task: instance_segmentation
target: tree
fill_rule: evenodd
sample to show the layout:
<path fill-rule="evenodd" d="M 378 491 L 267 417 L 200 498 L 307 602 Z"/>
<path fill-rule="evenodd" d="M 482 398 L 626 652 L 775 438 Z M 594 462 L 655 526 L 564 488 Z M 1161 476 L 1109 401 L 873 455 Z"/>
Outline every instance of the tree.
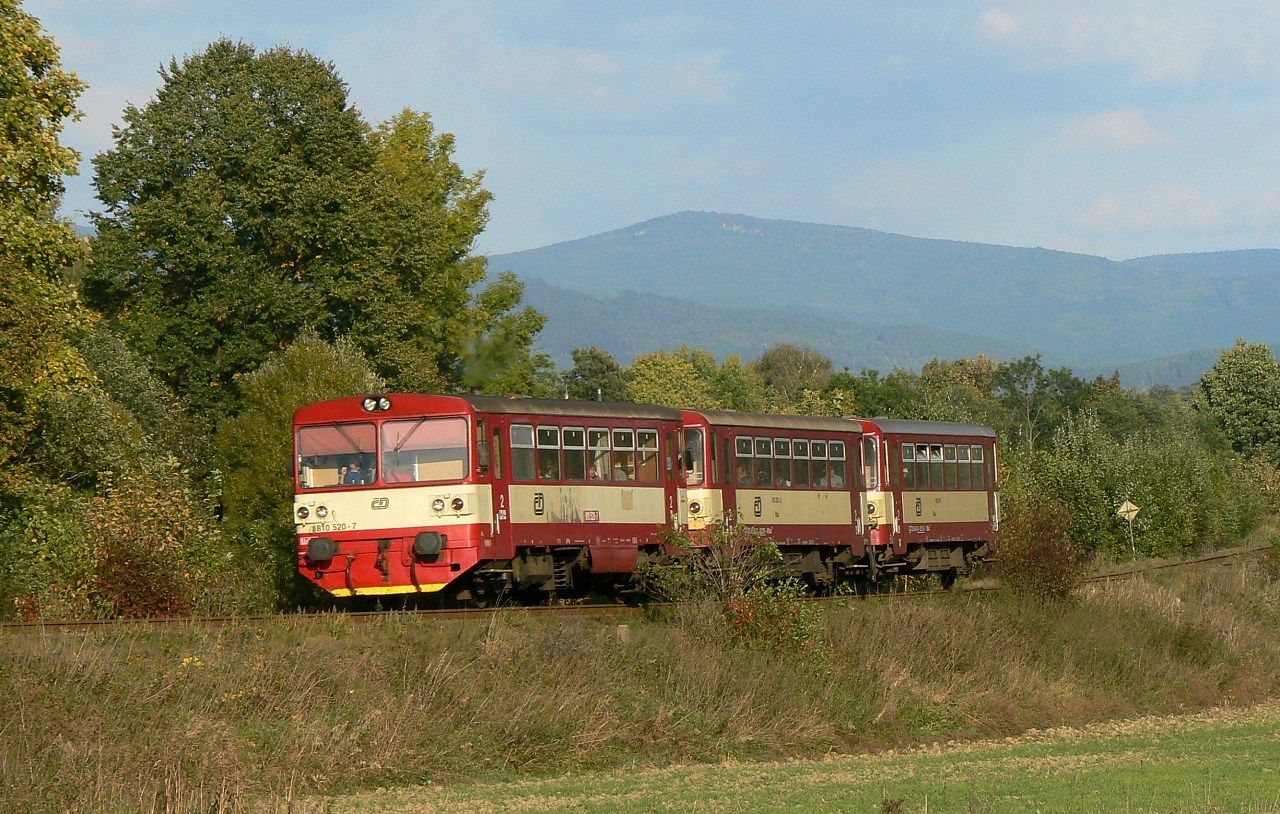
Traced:
<path fill-rule="evenodd" d="M 58 137 L 65 123 L 78 117 L 74 104 L 85 84 L 61 68 L 59 50 L 52 39 L 44 35 L 37 20 L 21 11 L 17 2 L 0 0 L 0 330 L 0 347 L 0 499 L 21 486 L 31 445 L 40 439 L 38 403 L 51 389 L 91 378 L 73 343 L 89 329 L 92 319 L 60 276 L 61 269 L 83 255 L 84 247 L 68 224 L 53 215 L 63 189 L 62 176 L 75 173 L 79 154 L 59 144 Z"/>
<path fill-rule="evenodd" d="M 1015 436 L 1020 438 L 1028 451 L 1034 451 L 1037 441 L 1052 430 L 1072 410 L 1080 408 L 1088 397 L 1090 387 L 1065 367 L 1045 371 L 1040 354 L 1001 364 L 993 376 L 994 389 L 1013 425 Z"/>
<path fill-rule="evenodd" d="M 224 476 L 224 498 L 227 530 L 245 558 L 264 565 L 279 596 L 288 603 L 300 597 L 294 573 L 296 566 L 291 508 L 293 493 L 290 465 L 292 454 L 292 414 L 298 407 L 311 402 L 384 390 L 385 384 L 372 369 L 362 352 L 348 339 L 329 344 L 313 330 L 305 330 L 294 344 L 240 381 L 245 407 L 241 413 L 220 423 L 217 439 L 218 457 Z"/>
<path fill-rule="evenodd" d="M 822 391 L 833 373 L 834 365 L 830 358 L 816 350 L 784 342 L 764 352 L 752 365 L 779 406 L 798 404 L 804 390 Z"/>
<path fill-rule="evenodd" d="M 1225 351 L 1200 381 L 1198 388 L 1201 404 L 1222 430 L 1235 450 L 1249 456 L 1266 456 L 1274 463 L 1280 463 L 1280 365 L 1267 345 L 1238 339 L 1233 348 Z"/>
<path fill-rule="evenodd" d="M 485 277 L 485 261 L 469 253 L 486 220 L 490 194 L 481 187 L 482 174 L 465 175 L 453 160 L 454 137 L 436 132 L 428 115 L 406 111 L 374 130 L 347 101 L 347 88 L 332 66 L 305 52 L 280 47 L 259 53 L 250 45 L 219 40 L 198 55 L 169 63 L 158 95 L 143 107 L 127 107 L 112 149 L 95 158 L 95 184 L 106 211 L 95 216 L 99 236 L 85 286 L 92 299 L 158 372 L 203 411 L 235 408 L 235 381 L 294 340 L 304 326 L 313 326 L 326 340 L 348 335 L 394 388 L 439 390 L 462 385 L 464 344 L 501 319 L 491 303 L 473 304 L 471 291 Z M 505 336 L 518 338 L 523 354 L 540 324 L 527 312 Z M 501 282 L 491 300 L 513 306 L 510 283 Z"/>
<path fill-rule="evenodd" d="M 623 369 L 611 353 L 597 347 L 574 348 L 571 352 L 573 366 L 562 375 L 563 390 L 570 398 L 587 400 L 622 401 L 626 396 L 627 383 Z"/>
<path fill-rule="evenodd" d="M 676 352 L 662 351 L 641 355 L 636 358 L 628 372 L 626 395 L 628 400 L 639 403 L 657 404 L 677 408 L 714 409 L 718 406 L 706 382 L 686 356 Z"/>

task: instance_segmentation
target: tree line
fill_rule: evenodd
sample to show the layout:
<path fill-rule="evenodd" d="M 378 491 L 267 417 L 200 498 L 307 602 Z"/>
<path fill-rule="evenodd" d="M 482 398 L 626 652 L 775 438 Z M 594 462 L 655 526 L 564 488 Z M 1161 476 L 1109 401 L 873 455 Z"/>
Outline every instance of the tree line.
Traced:
<path fill-rule="evenodd" d="M 1271 510 L 1280 487 L 1280 368 L 1266 346 L 1238 343 L 1193 389 L 1126 390 L 1115 377 L 1086 381 L 1033 357 L 1004 362 L 982 357 L 928 363 L 919 371 L 840 371 L 818 351 L 783 343 L 748 361 L 687 347 L 642 354 L 626 366 L 599 348 L 577 348 L 564 371 L 534 346 L 545 317 L 522 304 L 522 284 L 510 273 L 492 275 L 472 246 L 487 222 L 490 195 L 479 172 L 468 174 L 454 160 L 455 142 L 423 112 L 409 110 L 372 124 L 351 103 L 335 67 L 304 51 L 223 40 L 165 66 L 155 98 L 125 109 L 111 148 L 93 158 L 96 235 L 83 240 L 55 214 L 65 176 L 75 171 L 79 156 L 58 141 L 85 83 L 61 67 L 57 45 L 18 4 L 0 0 L 0 166 L 0 500 L 0 615 L 34 617 L 249 611 L 315 601 L 295 578 L 290 475 L 290 413 L 304 402 L 374 391 L 470 392 L 631 401 L 710 409 L 945 419 L 990 424 L 1001 434 L 1006 499 L 1045 494 L 1069 512 L 1072 534 L 1092 551 L 1114 557 L 1124 552 L 1113 506 L 1128 498 L 1144 507 L 1138 531 L 1144 553 L 1172 554 L 1239 537 Z"/>

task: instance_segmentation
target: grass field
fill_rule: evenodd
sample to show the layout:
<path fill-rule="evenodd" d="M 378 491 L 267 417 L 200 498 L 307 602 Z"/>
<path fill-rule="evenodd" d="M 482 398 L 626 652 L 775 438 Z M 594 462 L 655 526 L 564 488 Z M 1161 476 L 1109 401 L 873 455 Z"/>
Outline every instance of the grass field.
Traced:
<path fill-rule="evenodd" d="M 829 608 L 820 618 L 816 638 L 799 651 L 727 639 L 687 618 L 637 619 L 623 642 L 610 622 L 520 614 L 452 623 L 392 614 L 364 622 L 337 615 L 315 618 L 284 617 L 211 628 L 185 625 L 0 636 L 0 812 L 300 812 L 306 799 L 372 807 L 380 797 L 359 796 L 379 788 L 413 789 L 412 805 L 495 806 L 498 793 L 530 807 L 579 798 L 600 810 L 692 807 L 880 811 L 883 800 L 904 799 L 902 811 L 945 810 L 1019 810 L 1008 794 L 1034 795 L 1043 811 L 1172 810 L 1241 810 L 1230 797 L 1248 792 L 1255 811 L 1275 804 L 1245 776 L 1220 774 L 1238 759 L 1280 760 L 1260 730 L 1242 729 L 1235 747 L 1198 749 L 1191 736 L 1179 742 L 1116 741 L 1083 751 L 1057 781 L 1042 772 L 1061 747 L 1028 739 L 1003 757 L 980 762 L 970 746 L 952 756 L 819 758 L 863 754 L 939 741 L 991 741 L 1049 727 L 1260 703 L 1280 697 L 1280 581 L 1275 570 L 1253 565 L 1194 569 L 1085 587 L 1067 602 L 1045 602 L 1011 593 L 957 595 Z M 1127 750 L 1145 760 L 1126 774 Z M 1091 798 L 1084 790 L 1107 784 L 1107 797 Z"/>
<path fill-rule="evenodd" d="M 343 814 L 435 814 L 439 812 L 582 812 L 810 812 L 1022 812 L 1042 814 L 1193 812 L 1280 812 L 1280 703 L 1272 702 L 1252 708 L 1219 710 L 1165 718 L 1154 717 L 1033 733 L 1003 740 L 944 745 L 863 756 L 845 756 L 814 760 L 744 764 L 739 762 L 575 775 L 548 780 L 503 782 L 446 787 L 416 786 L 303 802 L 297 809 Z"/>

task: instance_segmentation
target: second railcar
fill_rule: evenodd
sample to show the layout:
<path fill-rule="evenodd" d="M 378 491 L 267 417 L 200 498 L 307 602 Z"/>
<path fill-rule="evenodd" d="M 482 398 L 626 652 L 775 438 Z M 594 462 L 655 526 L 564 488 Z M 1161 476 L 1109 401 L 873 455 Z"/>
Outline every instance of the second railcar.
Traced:
<path fill-rule="evenodd" d="M 760 414 L 730 411 L 684 410 L 686 488 L 683 521 L 695 537 L 716 525 L 739 525 L 758 529 L 778 546 L 790 571 L 821 587 L 827 587 L 863 567 L 864 548 L 859 453 L 862 430 L 857 424 L 839 418 Z"/>

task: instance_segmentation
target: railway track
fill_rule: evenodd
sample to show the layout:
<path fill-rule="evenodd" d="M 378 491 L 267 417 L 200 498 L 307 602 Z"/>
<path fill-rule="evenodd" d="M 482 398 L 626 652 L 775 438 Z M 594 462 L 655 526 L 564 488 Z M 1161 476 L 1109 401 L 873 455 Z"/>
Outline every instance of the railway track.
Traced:
<path fill-rule="evenodd" d="M 135 627 L 187 625 L 205 627 L 272 621 L 284 618 L 334 618 L 330 613 L 301 614 L 282 614 L 276 613 L 232 616 L 162 617 L 5 622 L 0 624 L 0 630 L 12 633 L 62 632 Z M 566 604 L 505 606 L 494 608 L 443 608 L 385 611 L 352 611 L 339 613 L 341 619 L 352 620 L 382 619 L 393 613 L 402 617 L 429 617 L 433 619 L 466 619 L 487 618 L 497 614 L 512 614 L 602 617 L 629 616 L 644 612 L 644 607 L 620 604 Z M 1167 562 L 1152 562 L 1090 575 L 1081 581 L 1085 584 L 1127 579 L 1158 571 L 1214 564 L 1221 565 L 1261 554 L 1274 548 L 1270 543 L 1236 548 L 1192 559 Z M 925 591 L 902 591 L 815 598 L 815 602 L 828 603 L 872 601 L 896 601 L 951 594 L 955 591 L 929 590 Z M 1003 586 L 975 584 L 958 588 L 959 592 L 987 592 L 1003 590 Z"/>

